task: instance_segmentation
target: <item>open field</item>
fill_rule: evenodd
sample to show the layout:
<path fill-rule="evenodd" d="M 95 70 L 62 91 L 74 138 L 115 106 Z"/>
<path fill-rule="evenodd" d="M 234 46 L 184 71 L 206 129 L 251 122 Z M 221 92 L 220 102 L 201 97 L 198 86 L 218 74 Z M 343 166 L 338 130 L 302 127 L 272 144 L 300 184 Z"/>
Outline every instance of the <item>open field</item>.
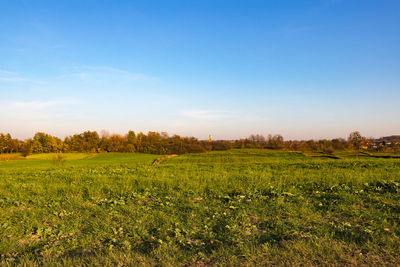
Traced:
<path fill-rule="evenodd" d="M 5 264 L 130 265 L 154 265 L 169 266 L 192 265 L 198 266 L 219 265 L 319 265 L 328 264 L 351 265 L 400 265 L 400 158 L 375 158 L 367 155 L 357 158 L 349 153 L 338 155 L 339 159 L 305 155 L 301 153 L 250 149 L 236 149 L 231 151 L 184 155 L 166 159 L 156 166 L 152 163 L 160 156 L 143 154 L 65 154 L 61 165 L 54 160 L 55 155 L 41 154 L 19 159 L 0 162 L 0 262 Z"/>

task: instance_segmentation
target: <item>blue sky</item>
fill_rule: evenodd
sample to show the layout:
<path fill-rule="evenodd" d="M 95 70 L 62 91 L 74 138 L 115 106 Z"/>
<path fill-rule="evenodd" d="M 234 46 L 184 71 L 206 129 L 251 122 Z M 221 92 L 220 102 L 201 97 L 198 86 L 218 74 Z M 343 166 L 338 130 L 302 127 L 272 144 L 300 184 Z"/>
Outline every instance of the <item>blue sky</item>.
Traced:
<path fill-rule="evenodd" d="M 227 139 L 245 137 L 251 134 L 281 134 L 287 139 L 346 137 L 350 131 L 358 130 L 368 137 L 400 134 L 400 0 L 318 0 L 296 1 L 280 0 L 248 1 L 234 0 L 227 1 L 153 0 L 127 1 L 96 0 L 74 1 L 34 1 L 0 0 L 0 132 L 9 132 L 15 137 L 28 138 L 38 131 L 44 131 L 61 137 L 86 130 L 106 130 L 113 133 L 125 133 L 130 129 L 137 131 L 161 131 L 206 139 L 211 132 L 216 139 Z"/>

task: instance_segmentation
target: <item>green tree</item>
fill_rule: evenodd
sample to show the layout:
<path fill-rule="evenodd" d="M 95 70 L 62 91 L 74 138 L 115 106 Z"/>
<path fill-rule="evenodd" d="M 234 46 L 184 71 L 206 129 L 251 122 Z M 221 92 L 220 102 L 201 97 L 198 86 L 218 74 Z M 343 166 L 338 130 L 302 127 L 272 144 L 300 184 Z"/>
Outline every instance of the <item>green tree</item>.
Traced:
<path fill-rule="evenodd" d="M 137 136 L 136 151 L 141 152 L 143 152 L 143 144 L 145 140 L 146 135 L 141 132 L 139 132 Z"/>
<path fill-rule="evenodd" d="M 126 148 L 127 152 L 135 152 L 136 150 L 137 141 L 137 137 L 134 131 L 129 131 L 127 137 L 127 144 Z"/>

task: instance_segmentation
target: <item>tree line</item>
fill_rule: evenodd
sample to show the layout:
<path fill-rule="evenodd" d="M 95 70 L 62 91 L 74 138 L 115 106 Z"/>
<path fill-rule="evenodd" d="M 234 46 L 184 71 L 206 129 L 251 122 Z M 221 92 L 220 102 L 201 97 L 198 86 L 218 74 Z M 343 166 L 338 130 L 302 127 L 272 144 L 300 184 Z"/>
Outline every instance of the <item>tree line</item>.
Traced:
<path fill-rule="evenodd" d="M 199 140 L 193 137 L 170 136 L 166 133 L 160 133 L 151 131 L 146 134 L 140 132 L 137 134 L 133 131 L 129 131 L 126 135 L 112 134 L 113 135 L 105 134 L 101 136 L 95 131 L 85 131 L 85 132 L 66 137 L 64 140 L 46 133 L 40 132 L 36 133 L 33 137 L 24 141 L 12 138 L 10 134 L 4 134 L 0 133 L 0 153 L 12 153 L 19 152 L 28 155 L 32 153 L 87 152 L 93 153 L 110 152 L 119 152 L 159 154 L 174 154 L 199 153 L 213 150 L 213 143 L 206 141 Z M 217 147 L 219 142 L 214 143 Z"/>
<path fill-rule="evenodd" d="M 86 131 L 80 134 L 76 134 L 67 137 L 63 140 L 57 137 L 41 132 L 36 133 L 33 137 L 24 141 L 12 138 L 10 134 L 6 134 L 0 133 L 0 153 L 22 153 L 26 155 L 33 153 L 84 152 L 96 153 L 107 152 L 119 152 L 159 154 L 173 154 L 200 153 L 209 151 L 224 150 L 235 148 L 261 148 L 308 152 L 322 152 L 327 154 L 331 154 L 335 151 L 347 150 L 351 149 L 355 151 L 376 149 L 378 151 L 387 151 L 391 149 L 395 152 L 400 150 L 400 143 L 382 147 L 383 146 L 376 147 L 373 141 L 364 137 L 358 132 L 352 132 L 347 140 L 342 138 L 317 140 L 291 140 L 285 141 L 281 135 L 269 135 L 266 137 L 262 135 L 252 135 L 247 138 L 235 140 L 218 140 L 210 142 L 207 140 L 199 140 L 194 137 L 183 137 L 176 135 L 170 136 L 164 132 L 160 133 L 151 131 L 146 134 L 140 132 L 136 134 L 134 131 L 129 131 L 126 135 L 110 134 L 104 133 L 100 136 L 96 131 Z"/>

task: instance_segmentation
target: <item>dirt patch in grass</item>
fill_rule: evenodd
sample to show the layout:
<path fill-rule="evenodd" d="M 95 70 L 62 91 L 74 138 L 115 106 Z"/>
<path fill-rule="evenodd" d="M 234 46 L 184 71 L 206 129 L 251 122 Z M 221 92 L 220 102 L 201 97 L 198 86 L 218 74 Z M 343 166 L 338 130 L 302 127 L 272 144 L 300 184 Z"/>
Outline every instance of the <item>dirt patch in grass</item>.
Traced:
<path fill-rule="evenodd" d="M 173 155 L 168 155 L 160 157 L 153 161 L 153 165 L 157 165 L 161 163 L 167 159 L 179 156 L 175 154 L 171 154 Z"/>

